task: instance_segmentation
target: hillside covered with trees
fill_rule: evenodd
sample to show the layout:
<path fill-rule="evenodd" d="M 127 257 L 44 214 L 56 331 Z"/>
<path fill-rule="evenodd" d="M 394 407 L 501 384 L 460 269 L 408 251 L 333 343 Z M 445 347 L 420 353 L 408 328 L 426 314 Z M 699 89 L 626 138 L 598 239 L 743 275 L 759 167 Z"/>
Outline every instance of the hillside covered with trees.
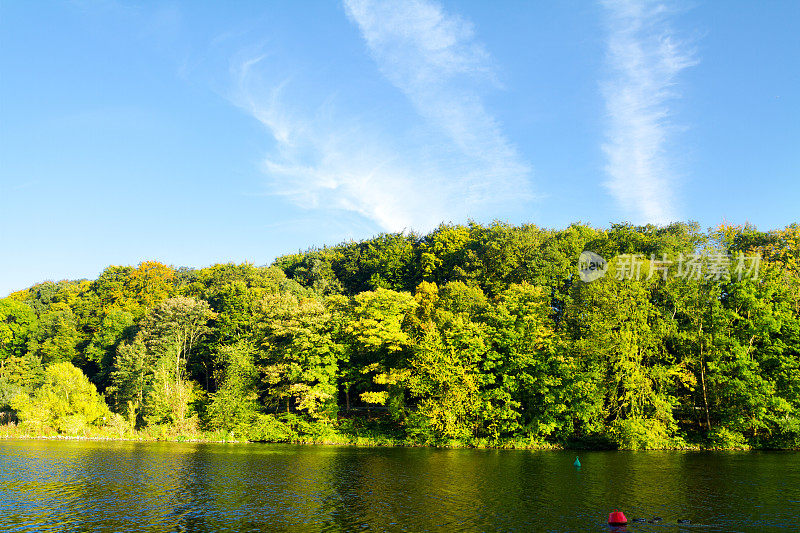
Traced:
<path fill-rule="evenodd" d="M 562 230 L 501 224 L 471 225 L 442 225 L 428 235 L 396 234 L 280 257 L 270 266 L 222 264 L 200 269 L 173 268 L 152 260 L 133 266 L 110 266 L 95 280 L 45 282 L 0 299 L 0 405 L 7 435 L 110 435 L 158 438 L 206 437 L 268 441 L 513 446 L 602 446 L 627 448 L 718 447 L 788 448 L 800 446 L 800 225 L 764 232 L 749 226 L 722 226 L 704 232 L 695 224 L 678 223 L 663 227 L 620 224 L 601 230 L 577 223 Z M 578 258 L 587 249 L 608 260 L 606 276 L 586 283 L 578 276 Z"/>

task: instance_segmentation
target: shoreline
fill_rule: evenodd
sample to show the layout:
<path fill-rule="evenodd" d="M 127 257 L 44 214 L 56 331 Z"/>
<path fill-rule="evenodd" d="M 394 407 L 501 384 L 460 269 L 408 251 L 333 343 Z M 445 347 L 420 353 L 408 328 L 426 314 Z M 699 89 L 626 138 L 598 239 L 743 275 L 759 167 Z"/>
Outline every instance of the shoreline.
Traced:
<path fill-rule="evenodd" d="M 365 442 L 305 441 L 301 440 L 288 442 L 252 441 L 247 440 L 202 438 L 168 438 L 109 436 L 40 435 L 0 435 L 0 440 L 19 441 L 31 440 L 48 441 L 92 441 L 101 442 L 105 441 L 169 443 L 224 444 L 272 444 L 312 446 L 334 446 L 364 448 L 415 448 L 448 449 L 503 450 L 549 451 L 568 452 L 595 452 L 599 451 L 614 452 L 649 452 L 660 451 L 695 452 L 800 452 L 800 448 L 743 448 L 739 447 L 725 448 L 710 448 L 699 446 L 692 446 L 669 448 L 656 448 L 631 450 L 627 449 L 592 448 L 586 447 L 568 447 L 555 445 L 539 446 L 500 445 L 496 446 L 464 445 L 439 445 L 385 442 Z"/>

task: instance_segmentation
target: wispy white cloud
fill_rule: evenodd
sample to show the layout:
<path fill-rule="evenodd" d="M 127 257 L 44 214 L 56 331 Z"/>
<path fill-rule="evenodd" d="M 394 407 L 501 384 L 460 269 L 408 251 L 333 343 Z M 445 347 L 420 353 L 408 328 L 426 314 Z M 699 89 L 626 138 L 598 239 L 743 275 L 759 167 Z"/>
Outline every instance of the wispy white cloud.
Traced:
<path fill-rule="evenodd" d="M 460 221 L 470 217 L 505 215 L 491 208 L 510 203 L 518 205 L 526 198 L 530 170 L 503 134 L 498 123 L 484 107 L 480 92 L 497 86 L 490 56 L 475 39 L 470 24 L 444 12 L 440 6 L 429 2 L 346 2 L 347 15 L 357 24 L 382 74 L 402 92 L 398 93 L 386 85 L 387 99 L 407 98 L 417 112 L 416 118 L 386 116 L 384 106 L 355 105 L 348 101 L 347 87 L 326 87 L 322 79 L 312 97 L 296 88 L 308 85 L 308 72 L 284 72 L 278 59 L 267 53 L 252 53 L 234 60 L 232 68 L 236 82 L 234 101 L 260 121 L 273 136 L 273 148 L 263 162 L 263 171 L 270 179 L 270 192 L 285 196 L 303 207 L 348 210 L 373 221 L 386 230 L 429 230 L 442 221 Z"/>
<path fill-rule="evenodd" d="M 333 101 L 318 103 L 312 101 L 296 102 L 292 94 L 293 82 L 288 78 L 278 83 L 261 77 L 259 67 L 270 61 L 267 55 L 242 61 L 237 67 L 238 87 L 237 103 L 248 111 L 268 129 L 274 139 L 274 147 L 262 162 L 262 170 L 269 179 L 268 189 L 272 194 L 284 196 L 303 208 L 353 211 L 375 222 L 383 228 L 391 231 L 435 225 L 432 213 L 443 207 L 434 199 L 421 196 L 422 180 L 415 179 L 413 170 L 403 166 L 399 156 L 387 148 L 381 132 L 359 118 L 338 112 Z M 418 208 L 421 204 L 431 208 L 430 217 Z"/>
<path fill-rule="evenodd" d="M 434 2 L 422 0 L 343 0 L 348 15 L 358 26 L 382 73 L 409 98 L 421 116 L 444 132 L 462 155 L 477 165 L 478 172 L 463 176 L 460 186 L 471 191 L 468 201 L 479 202 L 492 195 L 524 194 L 528 192 L 529 168 L 503 134 L 500 126 L 485 108 L 479 94 L 480 84 L 497 83 L 491 56 L 475 38 L 472 25 L 458 16 L 445 13 L 442 7 Z"/>
<path fill-rule="evenodd" d="M 670 102 L 678 96 L 677 77 L 686 68 L 696 64 L 696 58 L 683 42 L 678 41 L 669 26 L 669 18 L 674 10 L 662 2 L 646 0 L 606 0 L 602 2 L 606 10 L 608 26 L 607 52 L 611 74 L 603 86 L 608 122 L 606 140 L 603 149 L 607 158 L 606 169 L 609 178 L 605 184 L 624 209 L 640 222 L 667 223 L 676 219 L 674 161 L 668 153 L 668 141 L 675 128 L 670 119 Z"/>

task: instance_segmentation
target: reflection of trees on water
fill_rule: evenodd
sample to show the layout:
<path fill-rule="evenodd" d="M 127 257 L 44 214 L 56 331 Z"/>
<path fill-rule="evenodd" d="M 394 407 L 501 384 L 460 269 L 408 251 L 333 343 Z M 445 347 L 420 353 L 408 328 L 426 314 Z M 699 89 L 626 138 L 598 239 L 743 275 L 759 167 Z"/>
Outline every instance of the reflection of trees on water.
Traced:
<path fill-rule="evenodd" d="M 0 531 L 8 524 L 35 524 L 40 530 L 56 527 L 60 530 L 89 531 L 122 531 L 149 526 L 158 518 L 162 510 L 163 478 L 168 470 L 169 455 L 153 452 L 152 448 L 146 453 L 142 453 L 142 444 L 98 442 L 43 442 L 39 443 L 24 443 L 25 459 L 20 462 L 26 471 L 24 478 L 25 492 L 21 494 L 30 504 L 17 507 L 18 514 L 15 518 L 7 515 L 0 523 Z M 13 474 L 4 469 L 4 476 Z"/>
<path fill-rule="evenodd" d="M 431 530 L 483 530 L 482 525 L 485 519 L 485 506 L 492 506 L 496 496 L 497 488 L 492 481 L 494 469 L 493 463 L 484 461 L 489 457 L 485 451 L 475 451 L 451 449 L 417 450 L 412 461 L 418 465 L 408 480 L 419 487 L 420 493 L 414 500 L 419 509 L 414 514 L 421 526 Z"/>
<path fill-rule="evenodd" d="M 0 531 L 17 530 L 102 531 L 455 531 L 602 530 L 609 511 L 619 507 L 629 518 L 663 516 L 663 526 L 676 526 L 677 519 L 691 519 L 693 527 L 712 527 L 716 530 L 792 529 L 800 496 L 800 456 L 782 453 L 580 452 L 581 471 L 571 466 L 576 453 L 556 452 L 306 447 L 299 446 L 126 443 L 0 442 Z"/>
<path fill-rule="evenodd" d="M 77 531 L 105 531 L 128 530 L 143 523 L 147 525 L 159 509 L 154 509 L 151 501 L 142 501 L 142 494 L 148 494 L 146 487 L 152 486 L 152 478 L 161 474 L 161 464 L 154 465 L 150 454 L 142 454 L 140 450 L 141 444 L 93 442 L 72 442 L 52 447 L 48 452 L 60 458 L 66 455 L 64 447 L 73 448 L 75 461 L 61 473 L 63 499 L 64 521 L 65 529 Z"/>
<path fill-rule="evenodd" d="M 477 496 L 487 480 L 478 464 L 463 463 L 464 456 L 451 450 L 412 449 L 395 448 L 391 449 L 343 449 L 333 456 L 329 473 L 325 482 L 329 492 L 322 502 L 323 531 L 446 530 L 470 530 L 478 523 L 482 504 Z"/>
<path fill-rule="evenodd" d="M 286 502 L 280 497 L 290 491 L 287 481 L 291 474 L 280 475 L 285 469 L 274 464 L 282 462 L 274 456 L 259 454 L 258 446 L 238 446 L 199 445 L 194 452 L 185 456 L 182 465 L 175 476 L 176 482 L 171 500 L 172 509 L 163 522 L 165 529 L 184 532 L 247 531 L 285 531 L 290 523 L 286 516 Z"/>
<path fill-rule="evenodd" d="M 188 509 L 175 503 L 175 495 L 180 493 L 182 478 L 187 479 L 187 465 L 201 461 L 194 453 L 194 447 L 187 445 L 140 443 L 79 443 L 84 448 L 81 469 L 82 481 L 74 486 L 71 523 L 76 531 L 123 531 L 147 529 L 171 529 Z"/>
<path fill-rule="evenodd" d="M 48 443 L 32 441 L 0 441 L 3 447 L 0 451 L 0 530 L 16 530 L 22 524 L 51 527 L 55 524 L 69 523 L 70 503 L 74 502 L 72 477 L 80 471 L 80 458 L 72 454 L 62 454 L 55 456 L 48 453 Z"/>
<path fill-rule="evenodd" d="M 176 483 L 170 513 L 164 520 L 165 529 L 190 532 L 198 531 L 276 531 L 319 530 L 319 494 L 323 492 L 324 476 L 331 456 L 307 447 L 257 445 L 201 445 L 196 452 L 186 458 L 175 477 Z"/>
<path fill-rule="evenodd" d="M 213 469 L 214 457 L 205 452 L 204 445 L 198 445 L 180 456 L 180 464 L 175 477 L 175 484 L 170 500 L 170 505 L 172 509 L 163 520 L 164 525 L 175 531 L 196 532 L 203 532 L 212 530 L 206 520 L 213 515 L 216 504 L 210 495 L 209 488 L 216 481 L 209 478 L 209 469 Z"/>
<path fill-rule="evenodd" d="M 320 508 L 322 524 L 322 531 L 371 531 L 368 520 L 370 504 L 366 499 L 373 488 L 373 480 L 366 478 L 363 471 L 369 461 L 365 454 L 352 453 L 348 450 L 343 450 L 339 453 L 332 455 L 327 471 L 327 479 L 323 481 L 328 485 L 327 493 L 323 497 Z"/>

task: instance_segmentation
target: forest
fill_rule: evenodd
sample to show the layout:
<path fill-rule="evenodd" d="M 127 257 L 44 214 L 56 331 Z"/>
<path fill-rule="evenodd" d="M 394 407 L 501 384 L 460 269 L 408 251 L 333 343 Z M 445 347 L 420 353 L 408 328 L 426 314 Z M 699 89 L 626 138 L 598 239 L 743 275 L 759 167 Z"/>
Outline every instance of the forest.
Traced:
<path fill-rule="evenodd" d="M 577 222 L 564 229 L 473 223 L 443 224 L 428 234 L 394 233 L 278 257 L 271 265 L 222 264 L 196 269 L 146 261 L 136 266 L 109 266 L 94 280 L 43 282 L 0 299 L 0 436 L 68 436 L 183 440 L 196 439 L 383 445 L 475 446 L 529 448 L 712 449 L 779 449 L 800 447 L 800 224 L 763 232 L 752 226 L 723 225 L 705 230 L 691 222 L 664 226 L 620 224 L 601 229 Z M 587 283 L 578 273 L 582 251 L 592 251 L 607 261 L 605 274 Z"/>

